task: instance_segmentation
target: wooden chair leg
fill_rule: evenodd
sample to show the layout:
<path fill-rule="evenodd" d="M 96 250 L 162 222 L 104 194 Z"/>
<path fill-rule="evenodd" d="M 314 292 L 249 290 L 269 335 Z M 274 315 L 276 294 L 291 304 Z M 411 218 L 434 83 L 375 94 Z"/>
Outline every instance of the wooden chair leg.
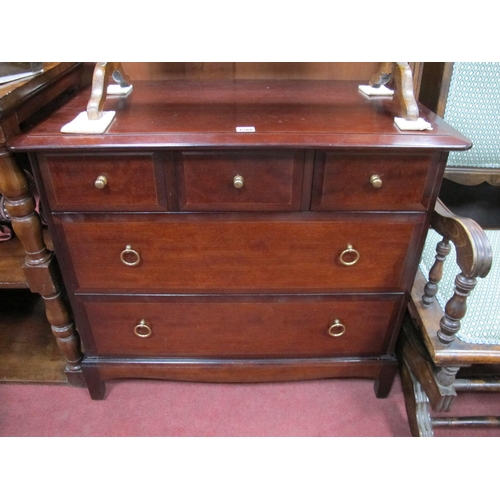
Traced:
<path fill-rule="evenodd" d="M 401 363 L 400 372 L 407 415 L 411 433 L 413 437 L 434 437 L 432 421 L 430 413 L 430 407 L 429 400 L 422 387 L 412 373 L 405 361 Z"/>

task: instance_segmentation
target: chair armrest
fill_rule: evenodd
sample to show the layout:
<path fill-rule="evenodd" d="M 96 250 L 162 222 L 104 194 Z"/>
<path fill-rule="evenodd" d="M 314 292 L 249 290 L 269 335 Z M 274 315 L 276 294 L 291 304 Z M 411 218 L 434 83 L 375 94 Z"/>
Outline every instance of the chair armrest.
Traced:
<path fill-rule="evenodd" d="M 460 272 L 455 279 L 455 288 L 453 296 L 446 303 L 444 316 L 440 319 L 440 328 L 437 334 L 439 342 L 444 346 L 451 344 L 460 328 L 460 321 L 465 315 L 467 308 L 467 299 L 474 288 L 478 278 L 484 278 L 491 269 L 492 261 L 492 250 L 488 238 L 480 226 L 473 220 L 455 215 L 438 199 L 431 221 L 431 227 L 444 238 L 436 247 L 436 260 L 429 273 L 429 281 L 425 286 L 422 298 L 423 305 L 428 307 L 433 301 L 438 289 L 438 284 L 443 275 L 443 267 L 446 257 L 450 251 L 450 242 L 454 245 L 456 252 L 456 259 Z"/>
<path fill-rule="evenodd" d="M 490 243 L 484 231 L 476 222 L 471 219 L 458 216 L 451 212 L 438 198 L 431 222 L 431 227 L 447 240 L 452 242 L 456 248 L 457 258 L 457 264 L 461 270 L 463 275 L 469 278 L 485 277 L 491 269 L 492 261 L 492 251 Z"/>

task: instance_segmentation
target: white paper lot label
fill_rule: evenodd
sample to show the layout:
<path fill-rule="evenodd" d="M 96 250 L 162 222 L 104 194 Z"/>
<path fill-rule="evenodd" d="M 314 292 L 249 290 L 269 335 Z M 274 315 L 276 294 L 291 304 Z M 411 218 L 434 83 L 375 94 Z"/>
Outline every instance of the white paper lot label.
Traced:
<path fill-rule="evenodd" d="M 244 127 L 236 127 L 236 132 L 240 132 L 247 133 L 255 132 L 255 127 L 251 126 L 248 126 Z"/>

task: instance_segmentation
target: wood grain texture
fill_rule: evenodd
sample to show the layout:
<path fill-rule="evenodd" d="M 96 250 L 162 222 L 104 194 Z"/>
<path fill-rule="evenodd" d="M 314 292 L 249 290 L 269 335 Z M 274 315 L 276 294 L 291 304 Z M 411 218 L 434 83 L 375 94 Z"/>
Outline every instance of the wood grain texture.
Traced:
<path fill-rule="evenodd" d="M 215 292 L 296 292 L 401 290 L 404 285 L 401 281 L 416 219 L 409 217 L 382 216 L 358 218 L 346 216 L 330 220 L 326 217 L 293 216 L 274 219 L 270 216 L 252 217 L 213 215 L 209 218 L 196 215 L 171 215 L 165 216 L 123 216 L 99 217 L 73 215 L 57 217 L 59 237 L 65 241 L 71 256 L 72 267 L 76 276 L 75 291 L 116 291 L 185 293 L 206 291 Z M 338 257 L 350 244 L 360 253 L 359 262 L 352 266 L 342 265 Z M 133 268 L 120 262 L 120 255 L 127 245 L 140 254 L 140 263 Z"/>
<path fill-rule="evenodd" d="M 323 296 L 305 297 L 288 296 L 206 297 L 148 297 L 136 298 L 104 297 L 90 298 L 80 297 L 86 311 L 97 350 L 88 354 L 101 355 L 136 356 L 150 355 L 182 357 L 252 358 L 346 356 L 384 355 L 387 344 L 387 333 L 402 296 L 397 296 L 369 297 L 357 296 L 345 298 Z M 329 336 L 328 331 L 337 318 L 345 327 L 345 333 L 337 337 Z M 151 331 L 151 335 L 143 338 L 136 335 L 134 329 L 142 319 Z M 336 328 L 332 333 L 339 333 L 342 329 Z"/>
<path fill-rule="evenodd" d="M 127 62 L 122 64 L 133 82 L 144 80 L 197 79 L 284 79 L 310 79 L 333 80 L 368 80 L 370 76 L 381 64 L 377 62 L 200 62 Z"/>
<path fill-rule="evenodd" d="M 436 162 L 432 156 L 420 155 L 394 155 L 375 153 L 358 154 L 338 152 L 328 152 L 317 155 L 312 205 L 312 210 L 416 210 L 424 211 L 430 202 L 426 187 L 433 182 L 432 175 Z M 377 189 L 370 181 L 375 174 L 380 178 L 381 186 Z M 434 162 L 434 168 L 430 168 Z"/>
<path fill-rule="evenodd" d="M 149 153 L 142 154 L 58 155 L 44 155 L 40 157 L 41 170 L 48 199 L 51 209 L 55 211 L 74 211 L 131 210 L 162 211 L 167 209 L 166 187 L 162 182 L 162 174 L 165 164 L 157 155 Z M 101 190 L 96 187 L 95 182 L 101 176 L 106 177 L 106 185 Z M 158 164 L 159 176 L 156 175 L 156 164 Z"/>
<path fill-rule="evenodd" d="M 6 241 L 0 243 L 0 288 L 27 288 L 29 287 L 26 276 L 22 267 L 25 259 L 25 251 L 19 239 L 13 238 L 12 240 Z"/>
<path fill-rule="evenodd" d="M 26 290 L 0 290 L 0 382 L 33 383 L 67 383 L 67 377 L 64 371 L 66 361 L 57 344 L 46 317 L 44 302 L 41 297 Z"/>
<path fill-rule="evenodd" d="M 181 152 L 176 155 L 178 187 L 181 211 L 195 211 L 199 210 L 222 211 L 267 211 L 271 210 L 290 211 L 300 209 L 305 155 L 304 151 L 285 150 L 281 151 Z M 242 178 L 243 185 L 240 189 L 234 186 L 235 175 Z"/>
<path fill-rule="evenodd" d="M 87 354 L 82 366 L 93 399 L 104 398 L 105 379 L 133 377 L 230 382 L 289 380 L 343 376 L 372 377 L 378 398 L 388 394 L 397 369 L 394 347 L 443 172 L 448 150 L 467 150 L 471 142 L 425 109 L 419 111 L 432 123 L 433 131 L 401 132 L 394 125 L 394 106 L 390 98 L 369 99 L 357 90 L 359 81 L 296 80 L 287 65 L 270 65 L 271 79 L 235 78 L 235 67 L 222 63 L 195 63 L 174 68 L 179 79 L 135 83 L 130 96 L 108 99 L 105 106 L 118 112 L 106 134 L 92 135 L 61 135 L 60 127 L 74 118 L 89 98 L 85 91 L 49 119 L 10 144 L 13 151 L 28 151 L 43 192 L 52 190 L 49 219 Z M 122 165 L 122 199 L 113 206 L 100 201 L 85 202 L 75 187 L 66 205 L 57 203 L 65 184 L 73 182 L 68 169 L 58 187 L 48 187 L 50 164 L 36 159 L 59 157 L 111 158 L 118 165 L 125 158 L 153 155 L 160 160 L 136 169 L 155 173 L 137 190 L 124 180 L 135 168 L 133 161 Z M 325 330 L 337 319 L 347 327 L 345 335 L 331 339 Z M 163 213 L 156 213 L 159 202 L 151 202 L 151 182 L 165 200 Z M 376 195 L 370 177 L 376 174 L 383 183 Z M 235 175 L 243 176 L 243 187 L 234 188 Z M 98 174 L 92 165 L 82 165 L 80 170 Z M 239 127 L 255 127 L 255 132 L 237 133 Z M 150 336 L 138 339 L 133 332 L 139 324 L 139 331 Z M 287 80 L 273 77 L 288 74 Z M 126 202 L 127 193 L 135 198 Z"/>
<path fill-rule="evenodd" d="M 11 148 L 15 151 L 86 148 L 109 149 L 194 148 L 234 147 L 255 148 L 283 147 L 292 148 L 316 147 L 330 149 L 338 147 L 349 147 L 358 149 L 393 148 L 440 150 L 462 150 L 470 148 L 471 142 L 446 124 L 438 117 L 422 109 L 422 116 L 432 124 L 434 131 L 416 132 L 401 132 L 394 125 L 394 114 L 391 99 L 369 99 L 358 90 L 358 82 L 347 81 L 254 80 L 216 81 L 191 80 L 187 81 L 168 81 L 138 82 L 129 96 L 108 98 L 105 109 L 118 112 L 106 133 L 95 135 L 61 134 L 61 127 L 72 120 L 86 107 L 89 91 L 83 91 L 73 100 L 24 136 L 11 141 Z M 256 133 L 236 133 L 238 126 L 254 126 Z"/>

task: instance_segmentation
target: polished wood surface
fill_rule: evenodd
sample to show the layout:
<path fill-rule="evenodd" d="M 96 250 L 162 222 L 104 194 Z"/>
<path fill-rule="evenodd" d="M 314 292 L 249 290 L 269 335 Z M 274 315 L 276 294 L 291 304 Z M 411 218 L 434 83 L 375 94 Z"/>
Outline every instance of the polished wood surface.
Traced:
<path fill-rule="evenodd" d="M 166 187 L 160 174 L 165 164 L 157 153 L 132 154 L 68 155 L 46 155 L 40 157 L 44 182 L 51 207 L 54 211 L 100 211 L 104 208 L 111 210 L 132 210 L 161 211 L 167 209 Z M 103 175 L 106 179 L 105 185 L 101 188 L 96 187 L 96 180 Z M 158 163 L 159 175 L 154 174 Z M 158 176 L 160 182 L 155 182 Z"/>
<path fill-rule="evenodd" d="M 263 215 L 258 218 L 219 214 L 206 218 L 197 215 L 141 216 L 55 216 L 58 236 L 67 246 L 75 275 L 74 288 L 79 291 L 125 291 L 151 293 L 230 292 L 299 292 L 404 290 L 403 272 L 405 262 L 419 232 L 414 235 L 415 225 L 424 223 L 420 216 L 364 216 L 365 220 L 351 216 L 338 216 L 334 221 L 325 216 L 287 217 L 283 215 L 278 218 Z M 340 256 L 350 245 L 361 255 L 356 265 L 347 266 L 340 263 Z M 137 266 L 127 266 L 119 257 L 128 245 L 141 256 Z M 345 255 L 346 262 L 355 256 Z"/>
<path fill-rule="evenodd" d="M 252 79 L 309 79 L 332 80 L 363 80 L 367 82 L 372 74 L 377 70 L 380 64 L 379 62 L 146 62 L 123 62 L 123 68 L 134 83 L 142 80 L 207 79 L 227 80 Z"/>
<path fill-rule="evenodd" d="M 145 301 L 138 298 L 119 301 L 115 299 L 104 299 L 84 300 L 84 305 L 94 336 L 96 349 L 94 355 L 142 356 L 147 355 L 192 357 L 243 358 L 306 357 L 380 355 L 387 347 L 387 333 L 402 296 L 392 296 L 349 300 L 326 296 L 306 297 L 284 296 L 210 297 L 155 298 Z M 134 329 L 143 319 L 152 332 L 150 336 L 142 338 L 134 334 Z M 329 335 L 328 331 L 337 318 L 345 328 L 345 333 L 337 337 Z M 332 333 L 342 333 L 342 328 L 332 328 Z"/>
<path fill-rule="evenodd" d="M 427 209 L 430 200 L 429 189 L 434 180 L 432 176 L 440 158 L 424 155 L 395 155 L 375 153 L 359 154 L 332 152 L 317 155 L 312 206 L 312 210 L 418 210 Z M 373 180 L 373 176 L 379 177 L 380 186 Z"/>
<path fill-rule="evenodd" d="M 376 396 L 387 397 L 397 368 L 394 349 L 449 150 L 469 149 L 470 142 L 424 108 L 421 114 L 432 123 L 433 131 L 401 132 L 395 126 L 391 98 L 371 99 L 358 92 L 357 82 L 234 79 L 138 82 L 129 96 L 107 99 L 105 108 L 118 112 L 107 133 L 95 135 L 62 134 L 59 129 L 85 108 L 87 90 L 22 137 L 11 141 L 11 151 L 28 152 L 47 208 L 49 224 L 57 238 L 55 243 L 86 354 L 83 369 L 93 399 L 104 397 L 104 381 L 111 378 L 142 377 L 191 380 L 244 381 L 298 380 L 315 377 L 356 376 L 374 378 Z M 124 181 L 112 183 L 114 167 L 138 174 L 145 172 L 141 190 Z M 347 331 L 336 339 L 324 331 L 343 329 L 328 323 L 337 319 Z M 113 186 L 120 186 L 116 201 L 106 203 Z M 255 132 L 237 132 L 235 127 L 255 127 Z M 96 177 L 106 176 L 106 182 L 93 187 Z M 135 156 L 154 160 L 135 164 Z M 73 195 L 64 198 L 67 183 Z"/>
<path fill-rule="evenodd" d="M 387 148 L 455 150 L 468 149 L 472 144 L 438 117 L 422 109 L 421 115 L 433 125 L 433 132 L 399 131 L 395 125 L 391 98 L 367 98 L 357 89 L 357 82 L 307 81 L 194 81 L 138 82 L 129 96 L 108 98 L 105 109 L 117 111 L 116 118 L 105 133 L 96 135 L 62 134 L 59 129 L 85 109 L 89 94 L 85 91 L 27 134 L 11 141 L 11 150 L 36 151 L 86 148 L 139 149 L 163 148 L 264 147 L 326 148 L 347 147 L 359 149 Z M 255 133 L 237 133 L 236 127 L 255 127 Z"/>
<path fill-rule="evenodd" d="M 44 300 L 47 318 L 51 326 L 55 341 L 66 361 L 64 378 L 79 386 L 83 381 L 79 364 L 82 358 L 79 338 L 74 328 L 67 304 L 63 296 L 61 280 L 53 252 L 46 247 L 39 215 L 35 210 L 36 204 L 30 189 L 30 184 L 24 171 L 24 166 L 7 148 L 8 141 L 48 115 L 50 111 L 69 97 L 81 85 L 84 78 L 79 63 L 45 63 L 43 73 L 30 78 L 0 86 L 0 192 L 4 195 L 6 208 L 10 216 L 14 232 L 25 252 L 23 262 L 18 262 L 16 254 L 6 255 L 8 250 L 17 251 L 19 247 L 15 244 L 9 243 L 2 251 L 5 259 L 0 269 L 8 274 L 0 279 L 8 287 L 28 285 L 32 292 L 40 294 Z M 45 376 L 47 381 L 54 381 L 54 375 L 49 371 L 60 368 L 58 364 L 45 363 L 43 355 L 28 357 L 35 365 L 25 371 L 27 378 L 31 380 L 29 373 L 35 372 L 39 369 L 41 374 L 47 371 Z M 20 363 L 28 362 L 21 349 L 27 348 L 26 344 L 7 343 L 7 348 L 1 350 L 2 358 L 16 359 L 9 350 L 9 346 L 19 351 L 17 358 Z M 35 349 L 40 346 L 31 326 L 28 330 L 33 334 Z M 37 381 L 43 381 L 43 376 L 37 375 Z M 16 266 L 15 277 L 11 266 Z M 41 323 L 40 328 L 45 329 L 45 323 Z M 14 318 L 14 324 L 19 324 L 18 320 Z M 47 350 L 50 356 L 54 351 Z M 56 374 L 58 380 L 61 375 Z"/>
<path fill-rule="evenodd" d="M 176 154 L 176 158 L 180 211 L 210 210 L 215 211 L 287 211 L 300 210 L 304 171 L 305 151 L 284 151 L 189 152 L 185 151 Z M 241 187 L 235 185 L 234 178 L 240 176 Z"/>

